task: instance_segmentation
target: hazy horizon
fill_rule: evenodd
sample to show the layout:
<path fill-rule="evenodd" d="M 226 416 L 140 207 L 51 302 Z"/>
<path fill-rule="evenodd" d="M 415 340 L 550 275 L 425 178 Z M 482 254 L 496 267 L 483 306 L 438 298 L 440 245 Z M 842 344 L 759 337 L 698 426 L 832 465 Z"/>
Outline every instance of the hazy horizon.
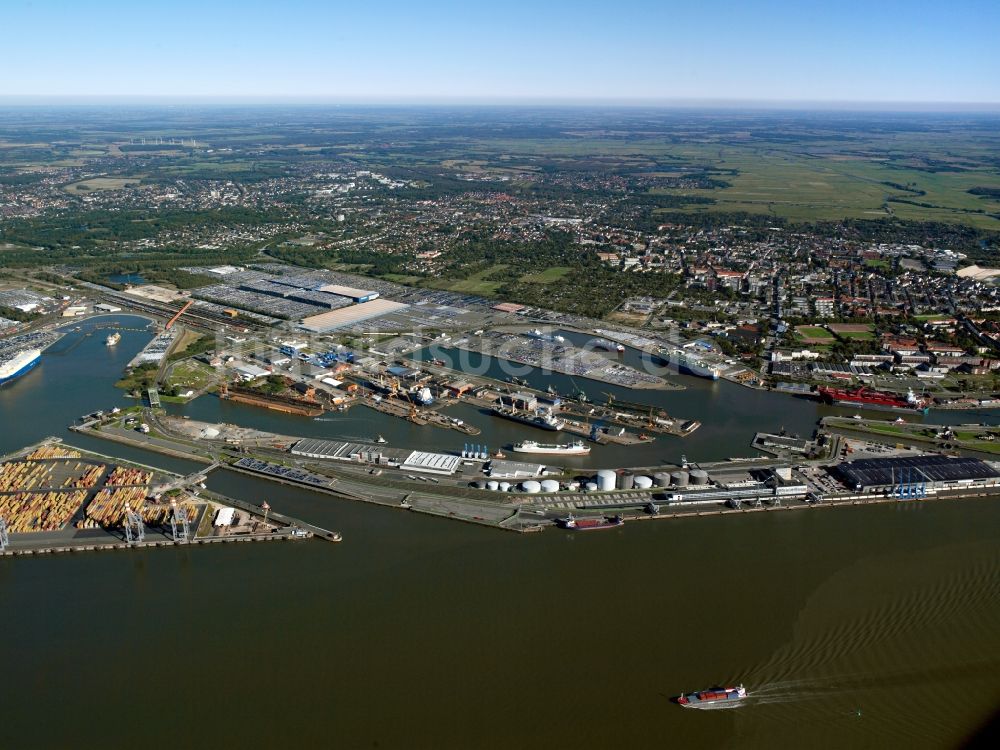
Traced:
<path fill-rule="evenodd" d="M 455 97 L 388 97 L 233 96 L 208 94 L 198 95 L 69 95 L 61 96 L 0 94 L 0 108 L 32 107 L 123 106 L 174 107 L 178 106 L 223 107 L 231 106 L 345 108 L 358 107 L 411 108 L 485 108 L 570 109 L 579 108 L 616 109 L 754 111 L 811 111 L 885 113 L 1000 114 L 1000 101 L 939 101 L 748 99 L 684 98 L 643 99 L 639 98 L 599 98 L 587 99 L 538 97 L 534 98 L 502 97 L 493 98 Z"/>

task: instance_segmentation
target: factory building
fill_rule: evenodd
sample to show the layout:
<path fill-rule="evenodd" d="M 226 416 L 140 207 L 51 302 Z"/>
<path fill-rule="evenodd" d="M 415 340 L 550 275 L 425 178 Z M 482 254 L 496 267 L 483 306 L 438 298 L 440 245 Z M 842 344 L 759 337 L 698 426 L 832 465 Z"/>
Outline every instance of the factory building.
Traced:
<path fill-rule="evenodd" d="M 337 284 L 329 284 L 320 287 L 318 291 L 349 298 L 357 303 L 362 303 L 369 302 L 378 298 L 380 294 L 376 291 L 364 290 Z"/>
<path fill-rule="evenodd" d="M 459 467 L 461 460 L 458 456 L 421 451 L 415 451 L 387 448 L 365 444 L 343 442 L 309 438 L 305 438 L 295 443 L 291 450 L 291 454 L 312 458 L 395 466 L 403 470 L 417 472 L 445 475 L 453 474 Z"/>
<path fill-rule="evenodd" d="M 378 299 L 351 306 L 307 317 L 301 321 L 301 327 L 308 331 L 316 333 L 324 333 L 364 321 L 390 314 L 409 307 L 407 304 L 394 302 L 383 299 Z"/>
<path fill-rule="evenodd" d="M 540 476 L 545 472 L 545 466 L 541 464 L 502 460 L 495 459 L 490 461 L 488 469 L 486 473 L 490 477 L 496 479 L 516 479 Z"/>
<path fill-rule="evenodd" d="M 388 367 L 386 371 L 391 376 L 405 380 L 416 380 L 420 378 L 422 374 L 422 371 L 418 369 L 410 367 L 397 365 Z"/>
<path fill-rule="evenodd" d="M 232 367 L 242 380 L 247 381 L 253 381 L 267 376 L 271 374 L 268 370 L 246 363 L 239 363 Z"/>
<path fill-rule="evenodd" d="M 993 487 L 1000 484 L 1000 473 L 990 464 L 977 458 L 934 455 L 862 459 L 839 464 L 831 469 L 830 473 L 846 487 L 859 491 L 891 491 L 901 485 L 916 485 L 937 490 L 957 489 L 975 483 Z"/>
<path fill-rule="evenodd" d="M 509 394 L 505 393 L 500 395 L 500 402 L 502 406 L 520 410 L 533 411 L 538 408 L 538 398 L 531 393 L 519 392 Z"/>
<path fill-rule="evenodd" d="M 420 451 L 412 451 L 400 465 L 401 469 L 405 470 L 447 475 L 453 474 L 458 469 L 461 459 L 457 456 Z"/>

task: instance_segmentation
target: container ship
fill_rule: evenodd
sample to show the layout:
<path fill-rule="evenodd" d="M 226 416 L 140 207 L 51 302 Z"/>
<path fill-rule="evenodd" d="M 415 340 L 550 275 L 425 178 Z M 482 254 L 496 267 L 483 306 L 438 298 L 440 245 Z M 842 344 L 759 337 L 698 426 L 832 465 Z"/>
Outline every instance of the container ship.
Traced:
<path fill-rule="evenodd" d="M 564 421 L 546 413 L 524 412 L 497 406 L 492 408 L 492 413 L 497 416 L 526 424 L 542 429 L 553 431 L 559 431 L 563 429 L 565 425 Z"/>
<path fill-rule="evenodd" d="M 727 705 L 734 706 L 749 696 L 746 689 L 741 685 L 736 687 L 715 688 L 707 690 L 684 694 L 677 698 L 677 703 L 688 708 L 712 708 Z"/>
<path fill-rule="evenodd" d="M 855 389 L 843 389 L 820 386 L 817 391 L 822 400 L 832 405 L 879 410 L 913 412 L 926 413 L 929 405 L 927 400 L 919 397 L 909 390 L 906 396 L 876 390 L 865 387 L 859 387 Z"/>
<path fill-rule="evenodd" d="M 584 531 L 591 530 L 601 530 L 619 527 L 624 524 L 624 519 L 621 515 L 617 515 L 609 517 L 595 518 L 577 519 L 570 515 L 568 517 L 557 520 L 557 524 L 564 529 Z"/>
<path fill-rule="evenodd" d="M 625 346 L 619 343 L 603 338 L 596 338 L 590 340 L 588 343 L 591 348 L 621 353 L 625 353 Z"/>
<path fill-rule="evenodd" d="M 116 345 L 121 339 L 121 334 L 117 332 L 114 332 L 106 338 L 106 344 L 108 347 L 112 347 Z"/>
<path fill-rule="evenodd" d="M 552 444 L 540 443 L 533 441 L 525 441 L 514 444 L 512 450 L 519 453 L 546 454 L 579 455 L 588 455 L 592 449 L 579 440 L 566 444 Z"/>
<path fill-rule="evenodd" d="M 17 378 L 34 368 L 40 360 L 41 352 L 39 349 L 30 349 L 21 351 L 3 358 L 0 362 L 0 385 Z"/>
<path fill-rule="evenodd" d="M 721 373 L 719 368 L 708 363 L 693 353 L 678 348 L 674 349 L 662 350 L 655 358 L 656 362 L 664 366 L 676 366 L 681 373 L 687 374 L 718 381 Z"/>

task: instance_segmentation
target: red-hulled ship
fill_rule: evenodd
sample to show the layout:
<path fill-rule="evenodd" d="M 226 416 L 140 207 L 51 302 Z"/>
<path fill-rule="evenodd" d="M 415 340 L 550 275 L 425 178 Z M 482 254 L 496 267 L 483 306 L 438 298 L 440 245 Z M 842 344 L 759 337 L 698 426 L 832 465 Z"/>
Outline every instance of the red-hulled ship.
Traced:
<path fill-rule="evenodd" d="M 726 705 L 735 706 L 748 697 L 748 693 L 742 684 L 736 687 L 715 688 L 681 695 L 676 699 L 677 703 L 684 707 L 699 708 L 716 707 L 720 705 Z"/>
<path fill-rule="evenodd" d="M 928 401 L 915 395 L 910 389 L 906 396 L 902 396 L 865 387 L 859 387 L 855 389 L 843 389 L 820 386 L 817 392 L 823 400 L 830 404 L 855 408 L 859 407 L 868 409 L 925 413 L 928 409 Z"/>
<path fill-rule="evenodd" d="M 615 516 L 596 518 L 583 518 L 577 519 L 571 513 L 568 517 L 557 519 L 557 524 L 566 529 L 583 531 L 609 529 L 618 527 L 624 524 L 624 518 L 620 514 Z"/>

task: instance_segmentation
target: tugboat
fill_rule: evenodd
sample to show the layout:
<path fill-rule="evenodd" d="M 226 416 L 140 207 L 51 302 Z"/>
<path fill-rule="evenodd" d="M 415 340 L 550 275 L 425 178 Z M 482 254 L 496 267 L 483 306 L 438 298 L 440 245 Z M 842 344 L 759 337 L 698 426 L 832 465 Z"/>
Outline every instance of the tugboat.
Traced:
<path fill-rule="evenodd" d="M 687 708 L 705 708 L 726 705 L 735 706 L 748 697 L 748 693 L 742 684 L 736 687 L 718 687 L 710 689 L 681 695 L 675 701 L 680 705 Z"/>

